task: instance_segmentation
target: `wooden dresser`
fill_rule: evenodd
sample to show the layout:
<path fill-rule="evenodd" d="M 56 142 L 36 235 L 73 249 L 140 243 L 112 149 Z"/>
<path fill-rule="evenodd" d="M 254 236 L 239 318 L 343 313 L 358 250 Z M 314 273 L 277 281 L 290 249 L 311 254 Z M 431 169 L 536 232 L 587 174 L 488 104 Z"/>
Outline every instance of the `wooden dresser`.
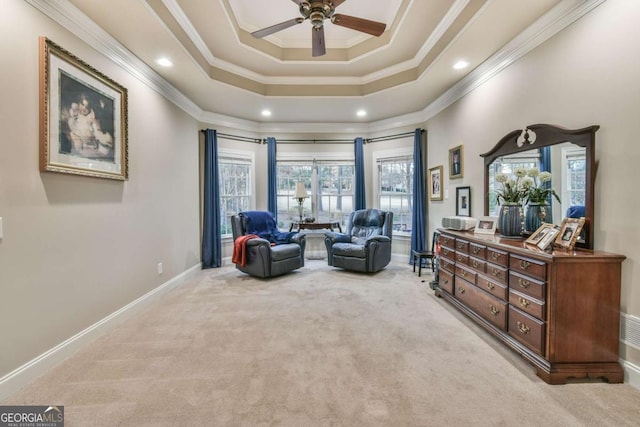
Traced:
<path fill-rule="evenodd" d="M 618 361 L 620 305 L 621 264 L 625 256 L 596 251 L 544 252 L 536 248 L 529 249 L 522 239 L 506 239 L 498 236 L 448 230 L 440 230 L 439 278 L 435 294 L 441 296 L 514 350 L 520 353 L 536 367 L 538 375 L 549 384 L 564 384 L 568 378 L 602 377 L 613 383 L 623 382 L 623 371 Z"/>

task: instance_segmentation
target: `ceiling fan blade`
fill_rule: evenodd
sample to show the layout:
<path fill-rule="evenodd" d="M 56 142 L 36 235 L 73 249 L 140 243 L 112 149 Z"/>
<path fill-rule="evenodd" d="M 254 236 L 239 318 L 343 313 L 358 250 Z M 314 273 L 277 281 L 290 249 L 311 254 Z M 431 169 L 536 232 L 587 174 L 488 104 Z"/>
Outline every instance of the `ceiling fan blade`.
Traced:
<path fill-rule="evenodd" d="M 306 0 L 292 0 L 293 2 L 299 5 L 304 1 Z"/>
<path fill-rule="evenodd" d="M 331 0 L 332 5 L 333 3 L 334 8 L 336 8 L 346 1 L 347 0 Z"/>
<path fill-rule="evenodd" d="M 330 19 L 334 24 L 376 36 L 380 36 L 386 29 L 386 24 L 361 18 L 340 14 L 336 14 Z"/>
<path fill-rule="evenodd" d="M 322 56 L 326 53 L 325 44 L 324 30 L 323 26 L 318 28 L 312 27 L 312 56 L 315 57 Z"/>
<path fill-rule="evenodd" d="M 297 17 L 287 21 L 253 32 L 251 35 L 256 38 L 262 38 L 269 35 L 301 23 L 305 20 L 301 17 Z"/>

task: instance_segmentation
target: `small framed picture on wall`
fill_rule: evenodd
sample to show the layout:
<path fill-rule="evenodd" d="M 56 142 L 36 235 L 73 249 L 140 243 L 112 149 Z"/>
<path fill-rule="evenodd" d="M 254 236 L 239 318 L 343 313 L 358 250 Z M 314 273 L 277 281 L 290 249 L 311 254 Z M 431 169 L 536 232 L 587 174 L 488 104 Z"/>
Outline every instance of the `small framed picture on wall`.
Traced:
<path fill-rule="evenodd" d="M 442 174 L 443 170 L 443 166 L 441 165 L 429 169 L 429 180 L 428 184 L 429 192 L 429 200 L 434 201 L 439 201 L 443 200 L 442 188 L 443 184 L 443 178 Z"/>
<path fill-rule="evenodd" d="M 463 164 L 464 166 L 463 157 L 463 147 L 464 146 L 460 145 L 449 150 L 449 178 L 452 179 L 463 178 Z"/>
<path fill-rule="evenodd" d="M 468 217 L 471 216 L 471 200 L 470 186 L 464 187 L 456 187 L 456 216 L 464 216 Z"/>

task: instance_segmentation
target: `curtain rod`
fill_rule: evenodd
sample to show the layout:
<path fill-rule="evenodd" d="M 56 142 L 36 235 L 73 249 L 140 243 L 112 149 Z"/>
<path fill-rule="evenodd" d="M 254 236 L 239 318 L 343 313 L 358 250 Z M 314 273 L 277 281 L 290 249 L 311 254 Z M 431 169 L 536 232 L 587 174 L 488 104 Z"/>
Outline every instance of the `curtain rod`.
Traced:
<path fill-rule="evenodd" d="M 333 144 L 340 144 L 353 143 L 355 138 L 353 139 L 276 139 L 278 144 L 312 143 Z M 413 136 L 415 132 L 407 132 L 403 133 L 372 138 L 364 138 L 364 144 L 369 143 L 393 140 L 409 136 Z M 267 139 L 252 138 L 218 132 L 217 135 L 224 138 L 232 140 L 262 144 L 267 142 Z M 423 134 L 425 129 L 420 129 Z M 201 132 L 205 132 L 205 130 L 201 130 Z"/>
<path fill-rule="evenodd" d="M 408 132 L 392 135 L 384 136 L 373 138 L 367 139 L 366 142 L 376 142 L 393 140 L 401 138 L 401 137 L 412 136 L 414 135 L 414 131 L 410 132 Z M 425 131 L 424 129 L 420 129 L 421 133 L 424 133 Z"/>
<path fill-rule="evenodd" d="M 261 139 L 242 136 L 229 134 L 218 132 L 217 133 L 218 136 L 226 139 L 244 142 L 248 142 L 260 144 L 261 143 Z M 201 132 L 206 132 L 206 130 L 202 129 Z"/>

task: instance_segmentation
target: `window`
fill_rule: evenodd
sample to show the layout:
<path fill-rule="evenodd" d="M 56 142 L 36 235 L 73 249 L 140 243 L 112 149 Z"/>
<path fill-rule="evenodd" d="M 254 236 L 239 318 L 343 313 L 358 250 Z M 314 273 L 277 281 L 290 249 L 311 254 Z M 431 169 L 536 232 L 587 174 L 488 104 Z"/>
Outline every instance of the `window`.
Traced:
<path fill-rule="evenodd" d="M 221 236 L 228 236 L 232 235 L 231 216 L 239 212 L 251 209 L 252 203 L 252 178 L 253 162 L 251 158 L 244 157 L 240 155 L 224 154 L 221 152 L 218 160 L 219 164 L 221 219 Z"/>
<path fill-rule="evenodd" d="M 562 151 L 562 162 L 563 166 L 562 179 L 564 183 L 563 187 L 563 193 L 561 196 L 563 212 L 566 212 L 572 206 L 585 206 L 586 190 L 586 157 L 584 149 L 564 148 Z"/>
<path fill-rule="evenodd" d="M 495 176 L 498 174 L 504 174 L 509 176 L 513 176 L 514 172 L 519 168 L 529 169 L 535 167 L 540 168 L 540 161 L 537 149 L 535 152 L 528 152 L 523 155 L 516 154 L 507 156 L 500 157 L 493 162 L 489 167 L 489 216 L 499 216 L 499 206 L 497 202 L 495 191 L 499 189 L 500 184 L 495 181 Z"/>
<path fill-rule="evenodd" d="M 278 217 L 278 227 L 287 229 L 291 223 L 299 220 L 300 216 L 297 200 L 293 198 L 297 182 L 303 182 L 309 196 L 303 203 L 303 218 L 312 217 L 318 222 L 339 222 L 343 227 L 346 223 L 346 219 L 353 209 L 353 196 L 354 162 L 338 160 L 290 160 L 285 161 L 278 161 L 277 169 L 278 181 L 277 201 Z"/>
<path fill-rule="evenodd" d="M 394 216 L 393 225 L 393 229 L 394 233 L 410 233 L 412 225 L 413 203 L 413 181 L 414 167 L 413 156 L 402 156 L 398 157 L 380 158 L 377 160 L 378 166 L 378 183 L 379 205 L 380 209 L 393 212 Z"/>

